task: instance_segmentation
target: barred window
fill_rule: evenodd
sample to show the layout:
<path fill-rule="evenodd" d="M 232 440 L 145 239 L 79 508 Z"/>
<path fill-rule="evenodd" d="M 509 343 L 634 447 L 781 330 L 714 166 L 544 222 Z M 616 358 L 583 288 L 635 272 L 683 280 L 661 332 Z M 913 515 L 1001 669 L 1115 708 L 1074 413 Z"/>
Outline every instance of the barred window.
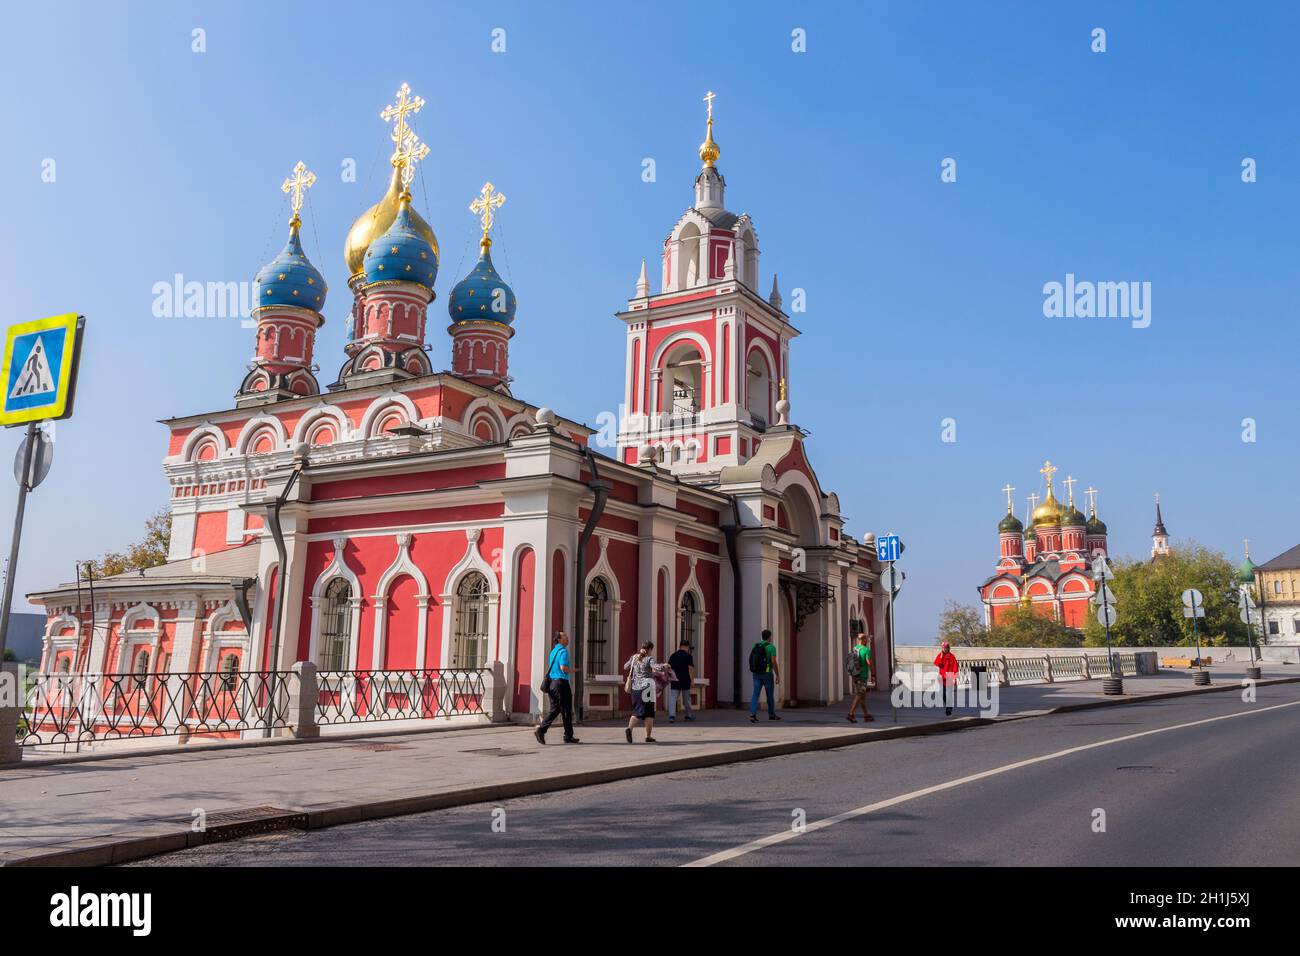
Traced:
<path fill-rule="evenodd" d="M 227 690 L 234 690 L 237 682 L 237 675 L 239 660 L 238 655 L 231 653 L 225 656 L 222 662 L 221 669 L 221 678 L 222 686 Z"/>
<path fill-rule="evenodd" d="M 611 674 L 610 654 L 611 640 L 611 604 L 608 585 L 602 577 L 595 577 L 589 585 L 587 596 L 587 614 L 584 659 L 584 674 Z"/>
<path fill-rule="evenodd" d="M 470 572 L 461 582 L 456 592 L 455 623 L 451 664 L 454 669 L 478 669 L 486 665 L 488 638 L 489 583 L 483 575 L 477 572 Z"/>
<path fill-rule="evenodd" d="M 349 582 L 341 577 L 330 582 L 326 589 L 321 617 L 318 666 L 321 671 L 342 671 L 348 668 L 351 639 L 351 588 Z"/>
<path fill-rule="evenodd" d="M 148 650 L 140 650 L 136 656 L 133 670 L 136 684 L 143 686 L 146 682 L 148 674 L 150 654 Z"/>
<path fill-rule="evenodd" d="M 690 591 L 685 591 L 682 596 L 680 607 L 680 631 L 679 642 L 686 641 L 690 643 L 693 654 L 697 662 L 697 674 L 700 670 L 698 663 L 703 658 L 699 654 L 699 613 L 694 593 Z"/>

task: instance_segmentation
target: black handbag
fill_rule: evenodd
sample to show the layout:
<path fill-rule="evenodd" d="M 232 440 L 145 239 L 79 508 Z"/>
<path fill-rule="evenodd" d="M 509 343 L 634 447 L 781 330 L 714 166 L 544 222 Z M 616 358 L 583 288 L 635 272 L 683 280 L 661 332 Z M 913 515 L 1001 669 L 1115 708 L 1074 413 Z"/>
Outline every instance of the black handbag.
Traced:
<path fill-rule="evenodd" d="M 548 696 L 551 692 L 552 688 L 552 679 L 550 676 L 550 671 L 553 667 L 556 654 L 554 648 L 548 659 L 545 676 L 539 685 L 540 692 Z"/>

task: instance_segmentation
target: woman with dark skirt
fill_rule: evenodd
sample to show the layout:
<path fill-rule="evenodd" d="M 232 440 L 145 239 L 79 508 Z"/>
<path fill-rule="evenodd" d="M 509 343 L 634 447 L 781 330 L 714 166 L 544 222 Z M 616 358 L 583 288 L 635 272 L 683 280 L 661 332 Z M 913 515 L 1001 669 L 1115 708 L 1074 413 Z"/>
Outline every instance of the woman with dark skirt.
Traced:
<path fill-rule="evenodd" d="M 626 662 L 624 669 L 627 673 L 624 689 L 631 695 L 632 711 L 625 733 L 628 744 L 633 742 L 633 729 L 639 721 L 644 721 L 647 743 L 657 742 L 653 736 L 653 728 L 658 687 L 657 675 L 663 674 L 667 665 L 656 662 L 651 655 L 654 645 L 652 641 L 644 641 L 637 653 Z"/>

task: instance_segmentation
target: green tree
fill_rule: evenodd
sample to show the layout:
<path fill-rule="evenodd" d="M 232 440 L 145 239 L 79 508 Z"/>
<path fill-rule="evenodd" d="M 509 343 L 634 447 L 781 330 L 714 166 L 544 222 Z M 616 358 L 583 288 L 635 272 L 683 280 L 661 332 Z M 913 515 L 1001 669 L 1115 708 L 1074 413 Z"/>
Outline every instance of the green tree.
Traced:
<path fill-rule="evenodd" d="M 1173 548 L 1170 554 L 1155 560 L 1119 560 L 1113 563 L 1115 578 L 1109 584 L 1116 601 L 1117 622 L 1111 629 L 1111 643 L 1120 646 L 1173 646 L 1194 644 L 1192 621 L 1182 616 L 1181 593 L 1190 587 L 1201 590 L 1207 615 L 1198 621 L 1201 645 L 1246 644 L 1246 626 L 1240 622 L 1234 596 L 1234 567 L 1223 554 L 1192 542 Z M 1105 646 L 1105 629 L 1090 615 L 1085 631 L 1086 643 L 1091 646 Z"/>
<path fill-rule="evenodd" d="M 1039 613 L 1028 607 L 1016 606 L 1004 611 L 998 623 L 988 631 L 988 646 L 1038 648 L 1082 647 L 1084 642 L 1083 632 L 1069 627 L 1061 622 Z"/>
<path fill-rule="evenodd" d="M 169 509 L 163 509 L 147 518 L 145 536 L 123 552 L 108 552 L 98 559 L 88 562 L 97 578 L 153 567 L 166 563 L 170 544 L 172 518 Z"/>
<path fill-rule="evenodd" d="M 981 612 L 974 606 L 961 604 L 951 599 L 946 602 L 944 610 L 941 614 L 936 643 L 947 641 L 954 646 L 986 646 L 987 631 L 984 625 Z"/>

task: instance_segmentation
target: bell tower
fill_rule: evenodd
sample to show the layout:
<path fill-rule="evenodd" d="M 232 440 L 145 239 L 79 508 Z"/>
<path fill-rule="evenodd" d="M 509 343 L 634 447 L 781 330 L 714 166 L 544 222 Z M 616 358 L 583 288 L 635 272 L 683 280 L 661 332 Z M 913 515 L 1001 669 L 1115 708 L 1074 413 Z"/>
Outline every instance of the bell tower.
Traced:
<path fill-rule="evenodd" d="M 659 292 L 652 292 L 644 261 L 627 308 L 617 315 L 627 326 L 625 393 L 620 416 L 618 456 L 627 463 L 654 461 L 685 477 L 715 475 L 721 468 L 745 463 L 754 453 L 770 425 L 787 424 L 781 414 L 787 378 L 789 341 L 799 334 L 783 311 L 775 277 L 769 297 L 759 296 L 759 244 L 752 218 L 727 211 L 724 205 L 726 182 L 716 165 L 721 151 L 713 136 L 713 102 L 716 96 L 711 92 L 703 98 L 707 106 L 706 136 L 698 151 L 702 164 L 694 184 L 694 204 L 683 213 L 662 245 Z"/>

